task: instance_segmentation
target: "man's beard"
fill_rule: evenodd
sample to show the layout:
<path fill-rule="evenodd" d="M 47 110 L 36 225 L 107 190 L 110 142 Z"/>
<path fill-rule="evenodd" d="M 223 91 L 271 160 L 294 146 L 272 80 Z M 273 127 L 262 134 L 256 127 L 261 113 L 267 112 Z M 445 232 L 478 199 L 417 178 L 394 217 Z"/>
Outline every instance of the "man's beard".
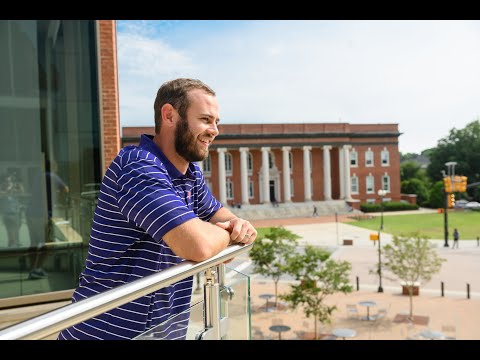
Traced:
<path fill-rule="evenodd" d="M 189 127 L 187 119 L 180 118 L 177 124 L 175 131 L 175 149 L 177 153 L 187 161 L 189 162 L 204 161 L 208 156 L 208 150 L 204 152 L 198 149 L 196 139 L 192 133 Z"/>

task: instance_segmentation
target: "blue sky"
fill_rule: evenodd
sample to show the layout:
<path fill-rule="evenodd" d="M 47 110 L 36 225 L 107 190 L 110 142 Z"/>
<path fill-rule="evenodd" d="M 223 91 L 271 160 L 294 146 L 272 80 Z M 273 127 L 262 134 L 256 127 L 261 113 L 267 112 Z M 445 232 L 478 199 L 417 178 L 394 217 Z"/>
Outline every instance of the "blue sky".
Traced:
<path fill-rule="evenodd" d="M 387 123 L 398 123 L 400 132 L 399 147 L 401 152 L 417 152 L 432 147 L 453 128 L 459 129 L 480 117 L 480 21 L 406 21 L 270 20 L 181 20 L 143 21 L 124 20 L 117 21 L 120 104 L 120 126 L 153 126 L 153 104 L 158 87 L 165 81 L 178 77 L 191 77 L 201 79 L 216 91 L 220 107 L 221 123 L 308 123 L 312 122 Z"/>

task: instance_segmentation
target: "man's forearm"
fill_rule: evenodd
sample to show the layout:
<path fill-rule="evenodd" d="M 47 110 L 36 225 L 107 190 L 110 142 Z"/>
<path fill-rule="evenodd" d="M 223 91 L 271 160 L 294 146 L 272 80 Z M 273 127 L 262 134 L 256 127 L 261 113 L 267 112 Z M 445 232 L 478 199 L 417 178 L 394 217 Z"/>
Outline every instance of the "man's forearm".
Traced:
<path fill-rule="evenodd" d="M 216 212 L 210 220 L 209 222 L 213 224 L 214 224 L 218 222 L 223 222 L 231 220 L 235 218 L 238 218 L 235 214 L 225 207 L 222 207 Z"/>

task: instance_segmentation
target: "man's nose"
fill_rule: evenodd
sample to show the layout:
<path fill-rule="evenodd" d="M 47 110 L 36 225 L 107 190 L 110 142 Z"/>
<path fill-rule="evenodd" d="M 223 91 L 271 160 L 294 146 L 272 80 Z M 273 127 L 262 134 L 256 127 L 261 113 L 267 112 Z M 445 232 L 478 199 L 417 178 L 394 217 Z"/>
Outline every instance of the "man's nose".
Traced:
<path fill-rule="evenodd" d="M 209 133 L 215 137 L 219 134 L 218 125 L 217 123 L 212 123 L 209 128 L 209 130 L 208 128 Z"/>

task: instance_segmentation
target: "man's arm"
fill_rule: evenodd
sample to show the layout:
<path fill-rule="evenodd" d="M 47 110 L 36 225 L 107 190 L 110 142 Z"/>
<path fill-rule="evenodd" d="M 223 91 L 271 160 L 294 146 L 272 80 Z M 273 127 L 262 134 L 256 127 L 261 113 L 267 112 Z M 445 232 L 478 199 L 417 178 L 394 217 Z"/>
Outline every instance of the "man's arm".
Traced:
<path fill-rule="evenodd" d="M 164 235 L 163 239 L 169 246 L 176 255 L 188 260 L 199 262 L 207 259 L 217 254 L 228 246 L 230 242 L 230 236 L 229 232 L 219 226 L 216 226 L 208 222 L 203 221 L 198 218 L 193 218 L 173 228 Z"/>

